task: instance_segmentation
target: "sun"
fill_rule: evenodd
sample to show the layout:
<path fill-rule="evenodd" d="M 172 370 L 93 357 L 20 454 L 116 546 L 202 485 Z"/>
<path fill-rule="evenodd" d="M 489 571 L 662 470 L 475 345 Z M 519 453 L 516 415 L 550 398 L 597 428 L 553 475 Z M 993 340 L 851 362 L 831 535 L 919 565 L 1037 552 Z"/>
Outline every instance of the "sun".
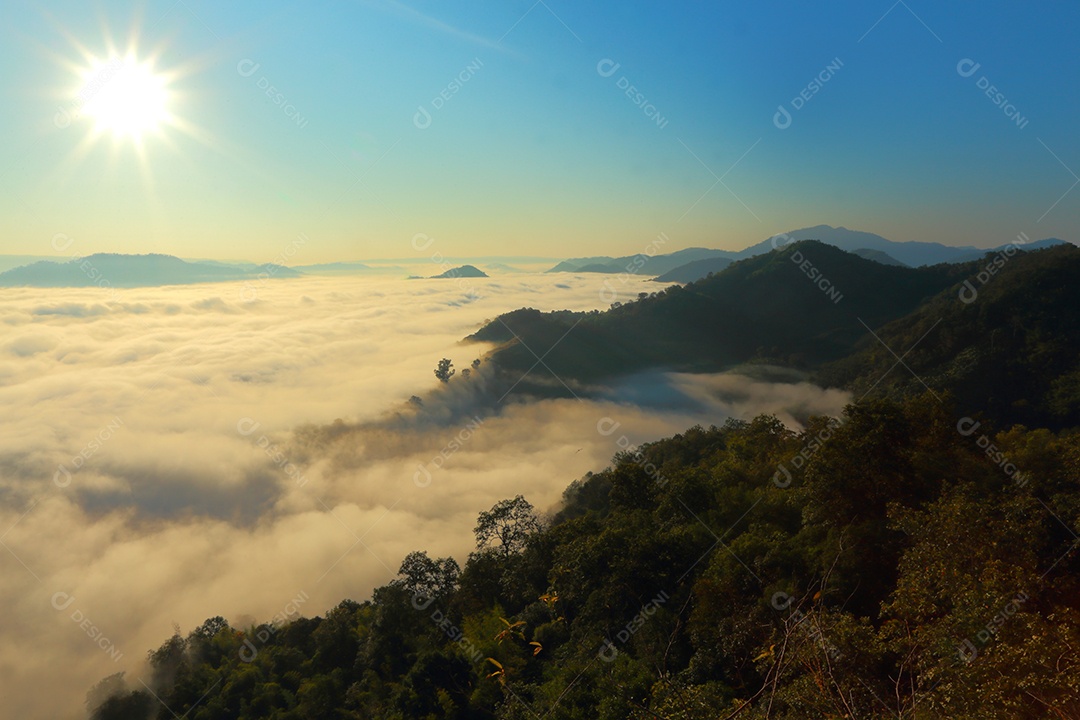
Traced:
<path fill-rule="evenodd" d="M 139 60 L 132 54 L 122 57 L 117 55 L 106 60 L 94 59 L 82 75 L 82 86 L 76 96 L 79 104 L 79 114 L 93 123 L 95 134 L 111 133 L 116 138 L 130 138 L 138 143 L 146 134 L 158 134 L 164 125 L 170 124 L 172 119 L 169 110 L 169 96 L 166 77 L 155 72 L 150 62 Z"/>
<path fill-rule="evenodd" d="M 58 179 L 64 183 L 78 171 L 84 162 L 107 160 L 103 171 L 108 177 L 136 166 L 148 198 L 152 198 L 155 184 L 154 166 L 171 167 L 168 157 L 184 159 L 193 141 L 218 152 L 222 151 L 220 140 L 209 130 L 190 119 L 189 112 L 194 108 L 205 107 L 195 78 L 215 64 L 216 55 L 187 53 L 182 59 L 166 41 L 149 42 L 139 33 L 140 20 L 136 16 L 129 31 L 126 45 L 118 45 L 111 30 L 103 25 L 100 40 L 91 47 L 62 26 L 57 29 L 70 43 L 70 52 L 42 48 L 46 55 L 57 67 L 58 83 L 50 94 L 56 103 L 53 124 L 57 130 L 67 134 L 69 151 L 56 170 Z"/>

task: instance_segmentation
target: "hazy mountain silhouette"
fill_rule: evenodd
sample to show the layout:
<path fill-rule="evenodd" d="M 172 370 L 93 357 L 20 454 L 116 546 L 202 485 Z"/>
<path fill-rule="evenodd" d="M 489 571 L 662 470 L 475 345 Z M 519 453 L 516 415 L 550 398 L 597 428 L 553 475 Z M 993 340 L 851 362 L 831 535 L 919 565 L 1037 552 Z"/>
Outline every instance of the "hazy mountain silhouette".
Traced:
<path fill-rule="evenodd" d="M 941 263 L 961 263 L 979 259 L 987 253 L 1003 249 L 1006 244 L 993 249 L 982 249 L 971 246 L 952 246 L 936 243 L 914 241 L 894 242 L 873 233 L 852 230 L 842 227 L 820 225 L 791 231 L 775 238 L 769 238 L 742 251 L 738 257 L 748 257 L 767 252 L 785 243 L 814 239 L 850 252 L 861 250 L 879 250 L 907 266 L 916 267 Z M 1024 244 L 1025 249 L 1040 249 L 1065 242 L 1057 239 L 1047 239 Z"/>
<path fill-rule="evenodd" d="M 246 279 L 299 277 L 300 273 L 290 268 L 274 264 L 238 266 L 210 263 L 188 262 L 172 256 L 160 254 L 130 255 L 101 253 L 63 262 L 41 261 L 0 273 L 0 286 L 65 287 L 136 287 L 233 281 Z"/>
<path fill-rule="evenodd" d="M 977 249 L 967 252 L 959 256 L 957 262 L 973 262 L 981 260 L 988 254 L 992 255 L 1000 252 L 1011 246 L 1011 243 L 999 246 L 989 249 Z M 1028 251 L 1044 249 L 1060 245 L 1072 245 L 1072 243 L 1056 238 L 1049 238 L 1028 243 L 1015 243 L 1016 246 Z"/>
<path fill-rule="evenodd" d="M 0 255 L 0 272 L 31 264 L 39 261 L 56 260 L 56 256 L 34 255 Z"/>
<path fill-rule="evenodd" d="M 438 275 L 433 276 L 429 279 L 477 278 L 485 278 L 489 276 L 481 270 L 472 265 L 466 264 L 446 271 Z"/>
<path fill-rule="evenodd" d="M 941 263 L 957 263 L 978 260 L 987 253 L 999 251 L 1007 245 L 991 249 L 982 249 L 971 246 L 949 246 L 944 244 L 913 241 L 896 243 L 876 234 L 825 225 L 819 225 L 791 231 L 769 238 L 737 252 L 696 248 L 651 257 L 641 256 L 629 256 L 621 258 L 599 257 L 567 259 L 552 268 L 547 272 L 626 272 L 645 275 L 661 275 L 697 260 L 712 258 L 744 259 L 767 253 L 786 244 L 807 240 L 816 240 L 849 252 L 877 251 L 906 266 L 916 267 Z M 1024 244 L 1025 249 L 1040 249 L 1066 242 L 1052 238 Z M 885 262 L 881 257 L 868 257 L 879 262 Z M 635 263 L 635 258 L 644 258 L 644 263 Z M 694 275 L 689 268 L 685 274 Z"/>
<path fill-rule="evenodd" d="M 972 246 L 948 246 L 943 244 L 913 241 L 895 242 L 873 233 L 826 225 L 819 225 L 790 231 L 762 241 L 738 253 L 739 258 L 750 257 L 768 252 L 787 243 L 809 240 L 817 240 L 849 252 L 863 249 L 880 251 L 911 267 L 951 262 L 961 262 L 964 256 L 972 252 L 986 252 Z"/>
<path fill-rule="evenodd" d="M 646 275 L 658 275 L 668 272 L 688 263 L 700 260 L 719 258 L 733 258 L 735 254 L 728 251 L 699 248 L 688 248 L 673 253 L 650 255 L 645 253 L 617 258 L 604 256 L 572 259 L 561 262 L 546 272 L 585 272 L 619 274 L 624 273 Z"/>

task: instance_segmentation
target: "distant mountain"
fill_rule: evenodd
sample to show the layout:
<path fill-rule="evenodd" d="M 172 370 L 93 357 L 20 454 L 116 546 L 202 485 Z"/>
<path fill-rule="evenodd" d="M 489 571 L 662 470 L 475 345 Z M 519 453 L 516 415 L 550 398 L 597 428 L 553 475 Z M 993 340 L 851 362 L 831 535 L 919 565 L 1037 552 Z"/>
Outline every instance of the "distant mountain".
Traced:
<path fill-rule="evenodd" d="M 55 261 L 59 259 L 55 256 L 17 255 L 0 255 L 0 273 L 11 269 L 41 261 Z"/>
<path fill-rule="evenodd" d="M 974 249 L 961 255 L 953 262 L 970 262 L 982 260 L 988 254 L 997 254 L 1009 247 L 1010 243 L 989 249 Z M 1016 243 L 1017 246 L 1028 251 L 1045 249 L 1061 245 L 1072 245 L 1064 240 L 1053 238 L 1045 239 L 1028 243 Z"/>
<path fill-rule="evenodd" d="M 882 252 L 907 266 L 914 267 L 944 263 L 966 262 L 979 259 L 992 250 L 977 248 L 973 246 L 950 246 L 938 243 L 912 241 L 904 242 L 894 242 L 873 233 L 852 230 L 842 227 L 821 225 L 792 231 L 762 241 L 738 253 L 736 257 L 743 258 L 766 253 L 787 243 L 814 239 L 850 252 L 858 250 L 874 250 Z M 1026 244 L 1024 249 L 1039 249 L 1064 242 L 1056 239 L 1048 239 Z"/>
<path fill-rule="evenodd" d="M 791 231 L 761 241 L 738 252 L 693 248 L 653 257 L 642 256 L 573 258 L 559 263 L 546 272 L 595 272 L 617 273 L 630 272 L 635 274 L 659 276 L 695 261 L 710 258 L 744 259 L 761 255 L 788 244 L 806 240 L 816 240 L 849 252 L 854 252 L 877 262 L 913 267 L 943 263 L 969 262 L 980 259 L 987 253 L 1001 251 L 1006 245 L 991 249 L 982 249 L 971 246 L 948 246 L 944 244 L 912 241 L 908 242 L 894 242 L 876 234 L 825 225 L 819 225 Z M 1041 249 L 1066 242 L 1058 239 L 1046 239 L 1024 244 L 1025 250 Z M 691 276 L 697 271 L 688 269 L 684 275 Z M 866 253 L 881 253 L 883 257 Z"/>
<path fill-rule="evenodd" d="M 564 260 L 545 272 L 551 273 L 558 272 L 575 272 L 588 265 L 606 265 L 616 262 L 615 258 L 608 256 L 597 256 L 599 257 L 577 258 Z"/>
<path fill-rule="evenodd" d="M 451 269 L 439 275 L 433 276 L 429 279 L 476 278 L 485 278 L 489 276 L 481 270 L 472 265 L 463 265 Z"/>
<path fill-rule="evenodd" d="M 861 248 L 851 252 L 857 256 L 883 264 L 904 267 L 909 267 L 905 264 L 897 260 L 883 251 Z"/>
<path fill-rule="evenodd" d="M 576 272 L 583 273 L 595 273 L 608 274 L 621 272 L 615 261 L 610 263 L 594 263 L 588 264 L 577 269 Z"/>
<path fill-rule="evenodd" d="M 33 287 L 138 287 L 232 281 L 260 278 L 281 278 L 300 277 L 300 273 L 285 266 L 270 264 L 239 267 L 212 263 L 192 263 L 172 256 L 159 254 L 134 255 L 112 254 L 95 254 L 64 262 L 40 261 L 0 273 L 0 287 L 28 286 Z"/>
<path fill-rule="evenodd" d="M 722 258 L 733 258 L 735 254 L 728 251 L 699 248 L 689 248 L 672 253 L 652 255 L 641 254 L 617 258 L 605 257 L 580 258 L 563 261 L 546 272 L 583 272 L 617 274 L 626 273 L 647 276 L 661 275 L 688 263 L 700 260 Z"/>
<path fill-rule="evenodd" d="M 764 240 L 737 253 L 740 258 L 751 257 L 765 253 L 789 243 L 805 240 L 816 240 L 849 252 L 857 250 L 875 250 L 884 252 L 908 266 L 915 267 L 954 261 L 963 254 L 976 249 L 972 247 L 952 247 L 937 243 L 911 242 L 894 242 L 873 233 L 852 230 L 842 227 L 820 225 L 791 231 Z"/>
<path fill-rule="evenodd" d="M 724 257 L 716 257 L 693 261 L 675 268 L 655 278 L 654 281 L 661 282 L 674 282 L 689 283 L 705 278 L 710 274 L 722 271 L 732 264 L 732 259 Z"/>

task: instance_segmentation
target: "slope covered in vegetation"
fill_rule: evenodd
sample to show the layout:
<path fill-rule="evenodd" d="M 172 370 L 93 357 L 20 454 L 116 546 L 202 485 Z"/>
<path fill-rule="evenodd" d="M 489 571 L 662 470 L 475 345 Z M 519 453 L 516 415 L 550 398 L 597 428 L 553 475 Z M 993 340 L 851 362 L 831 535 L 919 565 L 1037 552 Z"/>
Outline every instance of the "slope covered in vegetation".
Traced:
<path fill-rule="evenodd" d="M 610 311 L 586 313 L 559 312 L 547 313 L 526 309 L 507 313 L 475 333 L 470 339 L 504 344 L 492 355 L 495 363 L 512 374 L 530 369 L 540 353 L 553 372 L 567 380 L 594 381 L 651 367 L 696 371 L 716 370 L 750 360 L 766 360 L 804 368 L 846 356 L 866 333 L 865 325 L 876 327 L 914 311 L 920 304 L 971 274 L 967 266 L 943 265 L 918 269 L 882 265 L 816 241 L 805 241 L 733 264 L 712 276 L 685 286 L 676 286 L 630 302 L 618 279 L 609 280 L 600 293 L 614 301 Z"/>
<path fill-rule="evenodd" d="M 400 576 L 365 602 L 347 601 L 320 617 L 239 629 L 216 617 L 186 636 L 176 635 L 150 655 L 149 689 L 113 676 L 92 692 L 88 703 L 95 719 L 185 716 L 194 720 L 337 718 L 806 718 L 1000 718 L 1077 717 L 1080 712 L 1080 561 L 1075 553 L 1080 512 L 1080 433 L 1015 428 L 1001 430 L 955 414 L 951 402 L 926 394 L 899 402 L 883 400 L 851 405 L 842 419 L 817 418 L 799 435 L 770 417 L 700 428 L 617 455 L 611 467 L 571 484 L 560 513 L 542 522 L 523 498 L 503 501 L 477 520 L 477 548 L 464 565 L 414 552 L 402 564 Z"/>
<path fill-rule="evenodd" d="M 820 384 L 851 389 L 857 396 L 903 398 L 929 390 L 954 393 L 965 413 L 984 412 L 1002 425 L 1017 423 L 1058 428 L 1080 425 L 1080 248 L 1065 244 L 1038 251 L 990 254 L 978 262 L 917 268 L 886 266 L 811 240 L 737 263 L 709 278 L 634 301 L 601 313 L 541 312 L 525 309 L 503 315 L 473 335 L 473 339 L 500 343 L 491 358 L 513 384 L 542 357 L 544 363 L 514 388 L 520 392 L 561 390 L 547 368 L 563 382 L 596 383 L 649 367 L 687 371 L 716 371 L 752 361 L 806 370 Z"/>
<path fill-rule="evenodd" d="M 876 337 L 866 336 L 852 355 L 821 369 L 819 380 L 826 384 L 851 388 L 859 396 L 872 387 L 877 394 L 899 397 L 931 389 L 953 392 L 966 412 L 982 411 L 1003 422 L 1060 428 L 1080 425 L 1080 249 L 1068 244 L 1036 252 L 989 256 L 953 291 L 943 292 L 910 314 L 879 329 Z M 894 352 L 904 358 L 904 367 L 897 366 Z"/>

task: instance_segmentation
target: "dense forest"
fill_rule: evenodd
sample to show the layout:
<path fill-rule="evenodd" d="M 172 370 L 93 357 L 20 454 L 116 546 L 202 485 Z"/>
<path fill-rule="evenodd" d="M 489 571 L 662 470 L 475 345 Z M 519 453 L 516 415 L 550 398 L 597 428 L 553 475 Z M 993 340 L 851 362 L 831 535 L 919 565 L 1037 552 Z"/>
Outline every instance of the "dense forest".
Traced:
<path fill-rule="evenodd" d="M 850 406 L 842 419 L 816 418 L 798 435 L 770 416 L 687 432 L 617 455 L 611 467 L 570 484 L 558 514 L 542 519 L 523 497 L 502 501 L 477 519 L 477 546 L 464 565 L 414 552 L 403 561 L 399 577 L 364 602 L 345 601 L 324 616 L 238 629 L 215 617 L 184 637 L 178 633 L 149 655 L 150 687 L 127 687 L 120 675 L 106 679 L 87 696 L 91 718 L 320 718 L 887 718 L 1080 718 L 1080 561 L 1075 553 L 1080 516 L 1080 432 L 993 428 L 988 421 L 958 415 L 951 399 L 925 394 L 902 401 L 876 400 Z"/>
<path fill-rule="evenodd" d="M 854 354 L 819 368 L 818 379 L 822 384 L 851 388 L 857 397 L 868 391 L 897 398 L 929 388 L 954 392 L 961 407 L 985 412 L 1002 424 L 1020 423 L 1030 426 L 1058 428 L 1080 426 L 1080 250 L 1070 245 L 1015 255 L 991 276 L 986 273 L 987 262 L 976 263 L 966 281 L 931 298 L 915 311 L 878 329 L 876 338 L 867 333 Z M 905 364 L 877 383 L 898 358 L 891 351 L 902 354 Z"/>

